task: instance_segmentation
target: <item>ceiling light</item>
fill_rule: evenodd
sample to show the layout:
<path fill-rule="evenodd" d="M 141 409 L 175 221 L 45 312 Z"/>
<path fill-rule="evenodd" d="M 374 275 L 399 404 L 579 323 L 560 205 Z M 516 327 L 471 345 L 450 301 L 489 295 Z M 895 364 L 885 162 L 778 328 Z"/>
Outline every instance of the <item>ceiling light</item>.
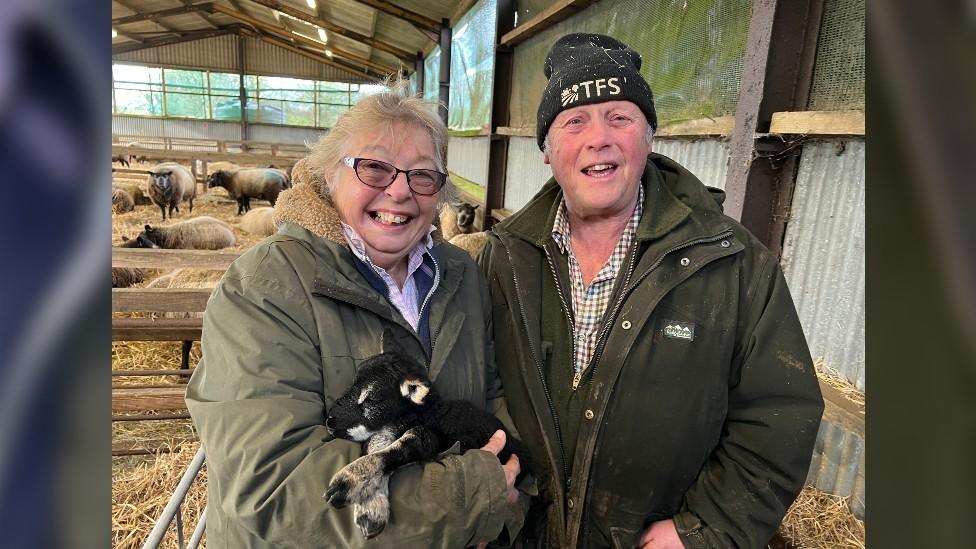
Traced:
<path fill-rule="evenodd" d="M 113 39 L 117 37 L 117 32 L 113 27 L 112 32 L 112 37 Z"/>
<path fill-rule="evenodd" d="M 321 40 L 321 41 L 326 43 L 328 42 L 328 38 L 326 33 L 324 29 L 322 28 L 318 28 L 318 34 Z"/>
<path fill-rule="evenodd" d="M 331 50 L 327 49 L 325 51 L 326 56 L 330 58 L 334 57 L 333 56 L 333 52 Z"/>
<path fill-rule="evenodd" d="M 312 9 L 316 9 L 316 4 L 315 0 L 306 0 L 308 7 Z"/>

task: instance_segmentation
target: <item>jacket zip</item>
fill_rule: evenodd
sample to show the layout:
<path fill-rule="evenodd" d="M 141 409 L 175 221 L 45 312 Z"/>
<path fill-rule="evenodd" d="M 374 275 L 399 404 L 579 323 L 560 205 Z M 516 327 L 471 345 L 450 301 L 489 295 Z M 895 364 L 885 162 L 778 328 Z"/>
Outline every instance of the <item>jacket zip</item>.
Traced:
<path fill-rule="evenodd" d="M 575 364 L 575 358 L 577 350 L 577 345 L 575 333 L 575 322 L 565 299 L 562 286 L 549 250 L 548 245 L 544 245 L 543 247 L 555 283 L 557 287 L 557 292 L 561 301 L 562 307 L 570 328 L 573 335 L 572 340 L 572 356 Z M 574 372 L 573 385 L 574 391 L 578 385 L 583 372 Z"/>
<path fill-rule="evenodd" d="M 528 338 L 530 349 L 533 355 L 537 371 L 547 402 L 549 409 L 554 421 L 554 427 L 559 450 L 560 460 L 565 478 L 568 483 L 569 475 L 568 469 L 563 449 L 563 442 L 557 414 L 552 401 L 551 395 L 546 382 L 539 354 L 530 338 Z M 512 276 L 516 291 L 516 299 L 519 305 L 520 313 L 527 334 L 529 329 L 525 308 L 520 296 L 521 295 L 520 286 L 516 277 L 514 267 L 514 262 L 508 245 L 500 241 L 504 247 L 509 260 L 509 264 L 513 266 L 512 272 Z"/>
<path fill-rule="evenodd" d="M 440 278 L 440 270 L 438 261 L 432 257 L 432 261 L 435 267 L 435 275 L 433 283 L 419 310 L 418 319 L 418 324 L 423 317 L 424 311 L 429 303 L 432 296 L 439 284 Z M 431 331 L 431 358 L 428 358 L 427 363 L 427 368 L 429 371 L 430 365 L 430 361 L 432 357 L 437 334 Z"/>
<path fill-rule="evenodd" d="M 615 319 L 626 297 L 632 289 L 630 278 L 637 253 L 635 248 L 632 256 L 631 267 L 620 296 L 615 303 L 610 316 L 606 319 L 600 333 L 591 364 L 591 368 L 595 370 L 598 361 L 602 354 L 605 342 Z M 715 236 L 700 238 L 677 245 L 667 250 L 645 271 L 634 281 L 634 285 L 638 284 L 660 265 L 667 256 L 676 251 L 699 244 L 708 243 L 731 237 L 734 232 L 730 229 Z M 591 369 L 590 382 L 593 378 Z"/>

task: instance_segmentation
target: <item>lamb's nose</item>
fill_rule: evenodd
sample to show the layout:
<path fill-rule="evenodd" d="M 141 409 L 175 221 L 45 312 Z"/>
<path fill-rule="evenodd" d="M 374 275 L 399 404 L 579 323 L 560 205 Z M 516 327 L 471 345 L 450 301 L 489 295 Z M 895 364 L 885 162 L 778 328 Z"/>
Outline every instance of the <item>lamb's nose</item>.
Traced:
<path fill-rule="evenodd" d="M 336 427 L 336 422 L 334 417 L 330 416 L 329 416 L 326 421 L 326 425 L 328 428 L 333 429 Z"/>

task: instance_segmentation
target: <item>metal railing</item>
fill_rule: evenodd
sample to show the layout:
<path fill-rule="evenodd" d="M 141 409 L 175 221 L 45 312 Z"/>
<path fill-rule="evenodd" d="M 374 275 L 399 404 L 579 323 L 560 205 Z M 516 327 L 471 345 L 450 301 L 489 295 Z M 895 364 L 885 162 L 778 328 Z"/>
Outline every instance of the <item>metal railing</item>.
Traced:
<path fill-rule="evenodd" d="M 174 519 L 176 523 L 177 542 L 180 549 L 193 549 L 197 548 L 205 530 L 206 518 L 206 505 L 201 513 L 200 520 L 193 530 L 187 546 L 184 540 L 184 529 L 182 513 L 182 504 L 194 481 L 197 477 L 205 462 L 205 454 L 202 446 L 193 458 L 144 544 L 142 549 L 157 549 Z"/>

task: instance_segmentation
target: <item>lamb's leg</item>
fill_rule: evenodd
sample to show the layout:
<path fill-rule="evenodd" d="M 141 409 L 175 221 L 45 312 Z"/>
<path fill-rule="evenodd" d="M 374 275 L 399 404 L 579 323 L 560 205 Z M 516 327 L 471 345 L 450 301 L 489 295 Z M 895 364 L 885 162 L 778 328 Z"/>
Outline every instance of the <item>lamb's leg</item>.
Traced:
<path fill-rule="evenodd" d="M 367 539 L 377 536 L 384 529 L 389 517 L 389 501 L 388 497 L 389 489 L 389 475 L 381 475 L 374 493 L 363 502 L 354 504 L 354 513 L 355 521 Z"/>
<path fill-rule="evenodd" d="M 416 427 L 409 430 L 388 446 L 378 452 L 360 457 L 339 470 L 332 478 L 325 496 L 334 507 L 342 507 L 350 502 L 361 504 L 368 500 L 378 489 L 381 478 L 402 465 L 419 461 L 429 460 L 437 455 L 437 438 L 432 431 L 424 427 Z"/>

